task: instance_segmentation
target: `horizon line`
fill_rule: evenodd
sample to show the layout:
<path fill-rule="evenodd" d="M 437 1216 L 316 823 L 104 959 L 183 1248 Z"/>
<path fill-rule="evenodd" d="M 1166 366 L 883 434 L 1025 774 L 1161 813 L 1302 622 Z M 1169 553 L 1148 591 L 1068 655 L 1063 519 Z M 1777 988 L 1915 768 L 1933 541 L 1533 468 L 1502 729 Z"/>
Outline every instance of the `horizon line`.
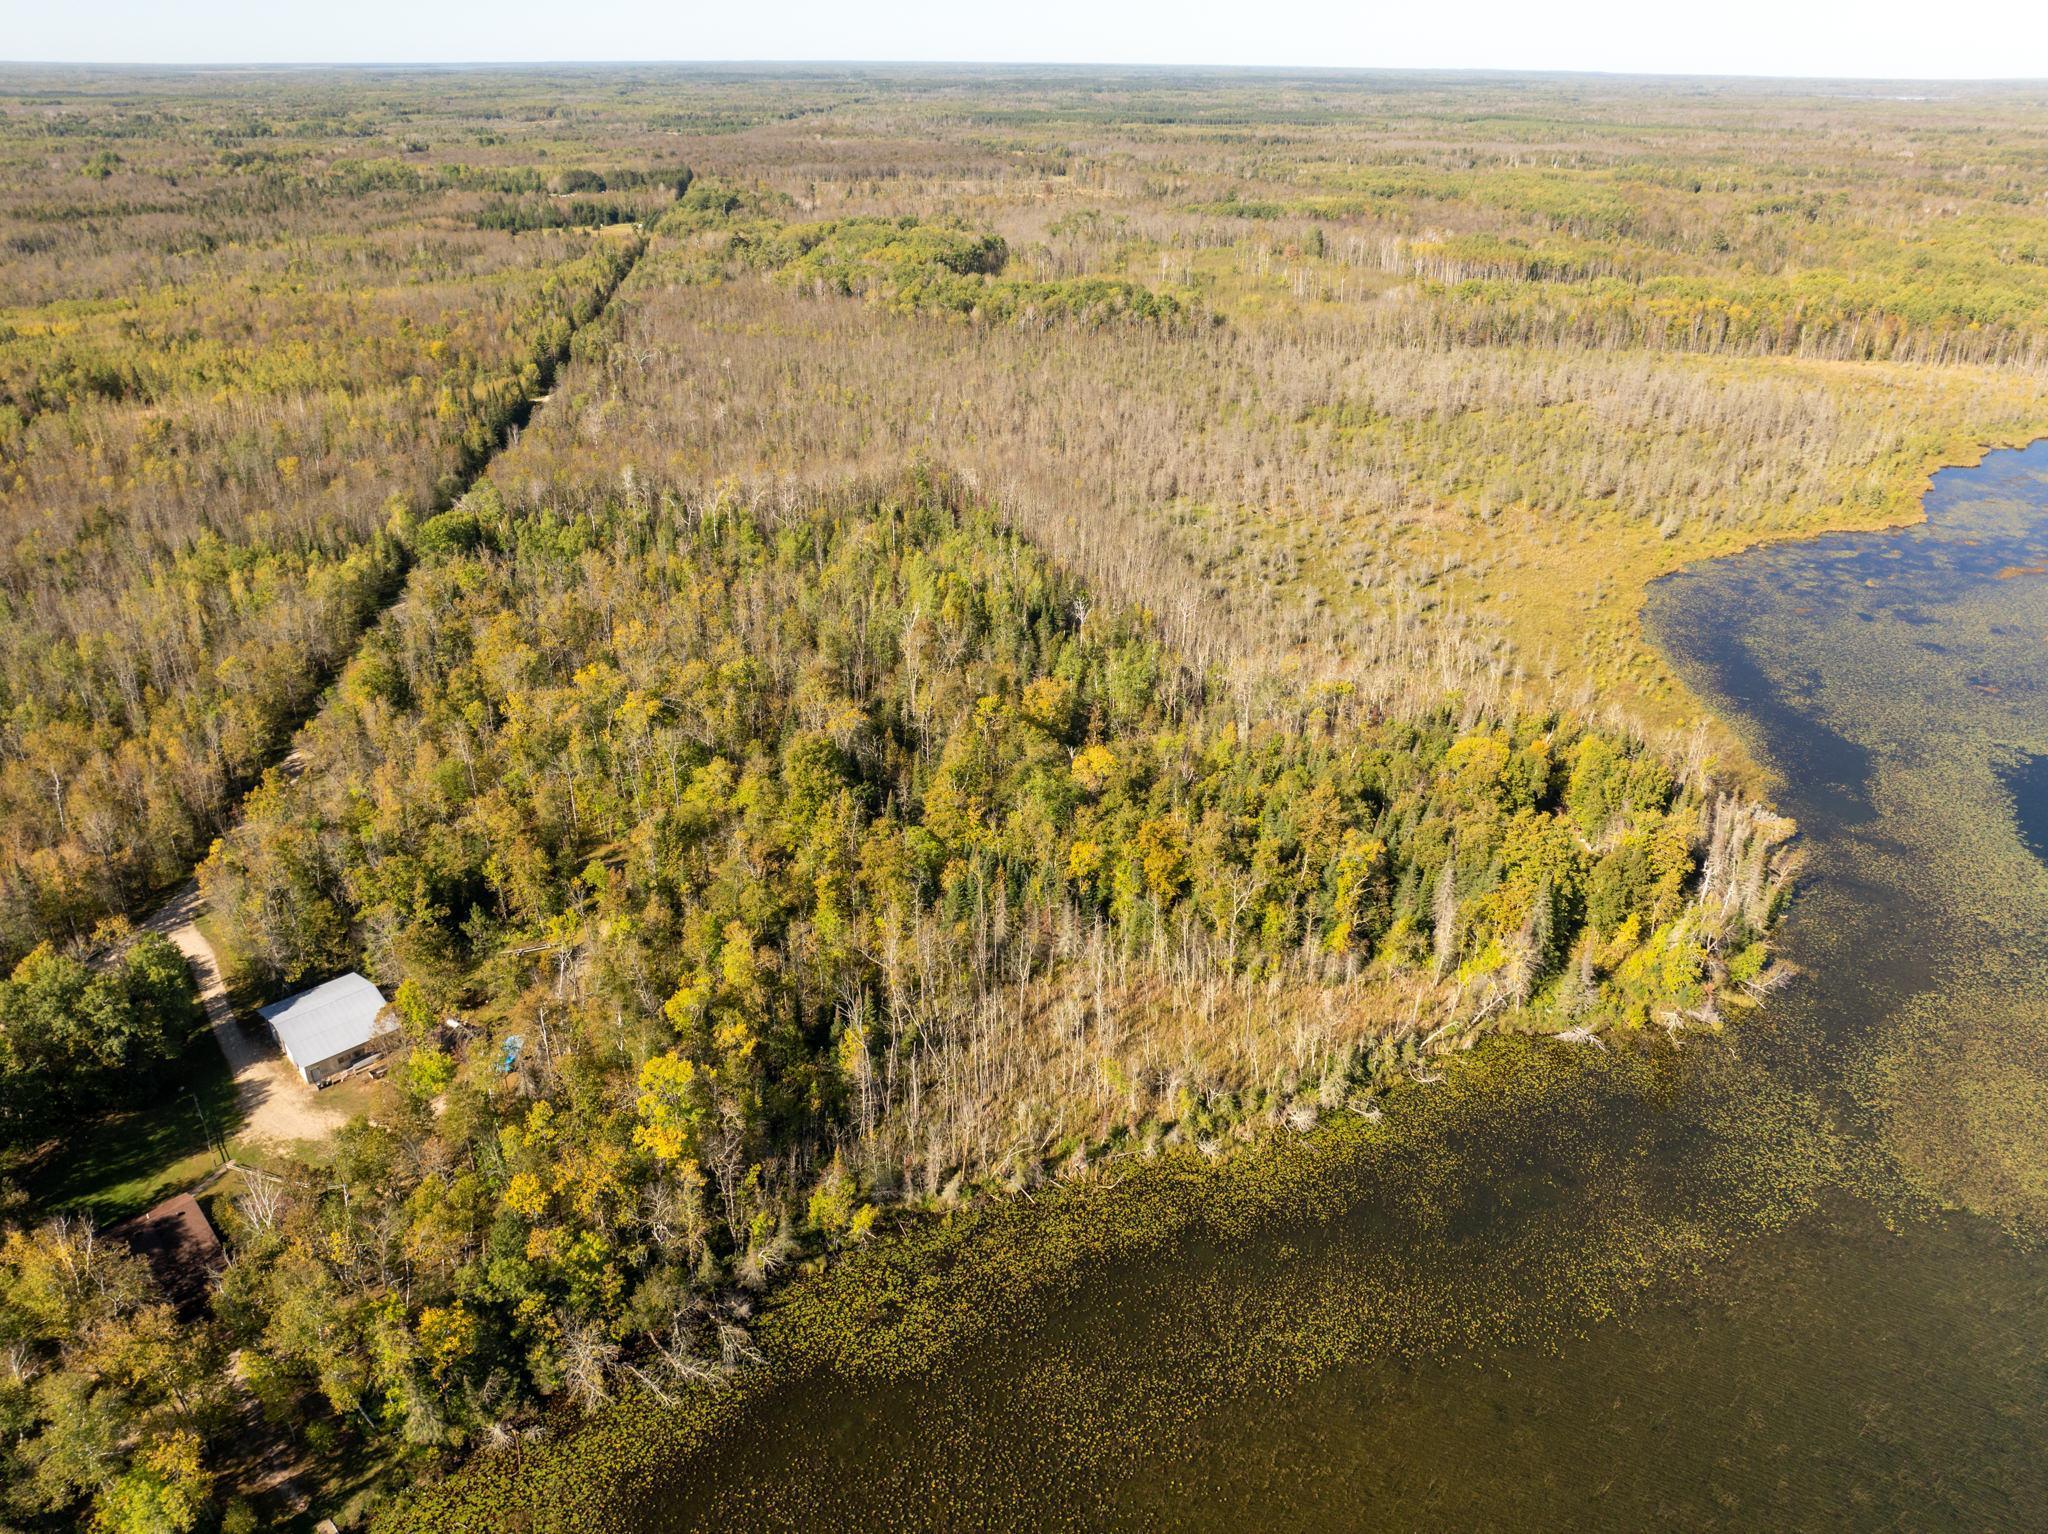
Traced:
<path fill-rule="evenodd" d="M 798 70 L 1053 70 L 1077 72 L 1121 70 L 1332 77 L 1390 75 L 1460 75 L 1473 77 L 1844 84 L 2048 86 L 2048 75 L 1941 75 L 1682 72 L 1651 68 L 1635 69 L 1469 65 L 1348 65 L 1185 63 L 1115 60 L 1083 61 L 978 59 L 779 59 L 739 58 L 670 58 L 428 59 L 172 60 L 0 59 L 0 69 L 87 69 L 177 72 L 357 70 L 459 71 L 640 68 Z"/>

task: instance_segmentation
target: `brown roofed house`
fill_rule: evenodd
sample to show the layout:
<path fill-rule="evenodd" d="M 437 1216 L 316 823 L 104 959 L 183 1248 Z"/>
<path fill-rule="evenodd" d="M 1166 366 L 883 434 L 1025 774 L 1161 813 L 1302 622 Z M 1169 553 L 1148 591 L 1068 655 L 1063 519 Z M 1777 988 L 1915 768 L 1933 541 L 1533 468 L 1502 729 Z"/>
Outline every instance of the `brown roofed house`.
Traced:
<path fill-rule="evenodd" d="M 131 1250 L 148 1261 L 164 1293 L 182 1317 L 189 1319 L 203 1311 L 211 1281 L 225 1263 L 223 1245 L 199 1203 L 189 1194 L 180 1194 L 145 1212 L 108 1228 L 107 1234 L 123 1241 Z"/>

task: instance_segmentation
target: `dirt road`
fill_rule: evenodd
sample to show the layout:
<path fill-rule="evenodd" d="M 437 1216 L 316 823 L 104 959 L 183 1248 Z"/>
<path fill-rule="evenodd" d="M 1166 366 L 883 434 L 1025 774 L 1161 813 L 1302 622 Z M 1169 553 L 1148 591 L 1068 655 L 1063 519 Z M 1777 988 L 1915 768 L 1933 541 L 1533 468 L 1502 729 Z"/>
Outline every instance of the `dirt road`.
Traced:
<path fill-rule="evenodd" d="M 204 907 L 195 881 L 186 885 L 144 926 L 167 937 L 183 952 L 197 980 L 209 1024 L 234 1076 L 243 1122 L 236 1137 L 268 1145 L 324 1140 L 347 1121 L 341 1111 L 320 1102 L 317 1091 L 303 1082 L 256 1019 L 245 1026 L 238 1018 L 225 993 L 214 953 L 195 922 Z"/>

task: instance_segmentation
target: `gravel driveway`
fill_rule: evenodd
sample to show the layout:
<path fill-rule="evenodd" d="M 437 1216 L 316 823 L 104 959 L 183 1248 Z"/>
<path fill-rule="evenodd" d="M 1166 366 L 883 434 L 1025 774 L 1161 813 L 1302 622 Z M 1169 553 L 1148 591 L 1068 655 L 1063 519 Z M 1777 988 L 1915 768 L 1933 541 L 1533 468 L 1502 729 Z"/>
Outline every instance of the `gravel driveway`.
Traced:
<path fill-rule="evenodd" d="M 208 1021 L 233 1074 L 243 1119 L 238 1138 L 268 1145 L 324 1140 L 347 1121 L 344 1113 L 320 1102 L 317 1091 L 302 1081 L 260 1022 L 243 1025 L 227 998 L 214 953 L 195 923 L 204 906 L 195 881 L 184 886 L 145 926 L 168 937 L 185 956 L 197 980 Z"/>

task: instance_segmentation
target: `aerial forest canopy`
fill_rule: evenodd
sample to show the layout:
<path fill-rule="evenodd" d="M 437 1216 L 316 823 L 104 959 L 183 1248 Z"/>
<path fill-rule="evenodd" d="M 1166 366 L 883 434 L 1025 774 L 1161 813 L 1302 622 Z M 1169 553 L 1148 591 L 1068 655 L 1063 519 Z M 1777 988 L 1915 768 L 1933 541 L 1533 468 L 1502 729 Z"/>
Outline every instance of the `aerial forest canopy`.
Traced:
<path fill-rule="evenodd" d="M 149 130 L 124 154 L 86 160 L 86 175 L 24 161 L 29 147 L 64 123 L 16 111 L 0 213 L 12 230 L 0 340 L 0 960 L 11 963 L 39 941 L 71 939 L 181 880 L 222 824 L 232 797 L 267 765 L 403 574 L 411 529 L 461 492 L 629 265 L 635 241 L 578 227 L 533 236 L 480 231 L 449 216 L 476 203 L 490 177 L 377 177 L 350 160 L 219 151 L 207 119 Z"/>
<path fill-rule="evenodd" d="M 1674 773 L 1641 745 L 1560 716 L 1387 718 L 1341 684 L 1297 697 L 1198 673 L 1163 645 L 1146 613 L 1103 604 L 957 486 L 920 479 L 864 498 L 768 503 L 647 491 L 521 516 L 485 484 L 467 498 L 475 540 L 421 566 L 305 738 L 312 771 L 271 779 L 205 869 L 206 892 L 248 963 L 289 982 L 356 963 L 405 979 L 400 1001 L 415 1032 L 400 1112 L 351 1139 L 348 1200 L 304 1206 L 299 1237 L 250 1244 L 232 1282 L 242 1315 L 293 1315 L 308 1282 L 332 1309 L 310 1354 L 270 1322 L 244 1339 L 346 1413 L 370 1394 L 420 1442 L 473 1433 L 506 1405 L 482 1395 L 490 1379 L 597 1400 L 731 1282 L 756 1287 L 804 1248 L 864 1235 L 881 1204 L 949 1203 L 975 1191 L 1027 1187 L 1121 1146 L 1150 1152 L 1360 1102 L 1486 1027 L 1699 1026 L 1762 974 L 1783 826 Z M 405 1346 L 368 1344 L 402 1316 L 362 1275 L 406 1263 Z M 435 1021 L 452 1012 L 474 1032 L 458 1063 Z M 666 1358 L 672 1387 L 710 1361 L 687 1350 Z M 378 1369 L 335 1383 L 336 1361 L 375 1355 Z"/>
<path fill-rule="evenodd" d="M 219 1445 L 227 1422 L 275 1441 L 359 1525 L 377 1497 L 621 1400 L 671 1402 L 757 1358 L 759 1309 L 845 1249 L 985 1199 L 1165 1157 L 1188 1167 L 1339 1114 L 1389 1116 L 1491 1033 L 1645 1050 L 1712 1029 L 1774 987 L 1794 828 L 1758 800 L 1763 774 L 1643 639 L 1647 583 L 1692 561 L 1765 540 L 1906 517 L 1932 465 L 2048 426 L 2048 118 L 2025 96 L 1984 87 L 1921 103 L 1847 97 L 1829 87 L 1388 78 L 620 69 L 161 77 L 47 70 L 0 79 L 0 982 L 0 1323 L 18 1343 L 1 1517 L 35 1528 L 253 1528 L 282 1504 Z M 174 1098 L 208 1051 L 189 977 L 138 924 L 195 871 L 231 1001 L 267 1001 L 354 968 L 383 988 L 398 1024 L 380 1081 L 347 1085 L 348 1127 L 288 1151 L 234 1139 L 239 1168 L 204 1193 L 229 1253 L 209 1305 L 184 1317 L 73 1215 L 140 1207 L 126 1192 L 64 1197 L 50 1172 Z M 437 1528 L 433 1493 L 396 1519 Z"/>
<path fill-rule="evenodd" d="M 0 985 L 0 1145 L 11 1146 L 113 1103 L 149 1101 L 157 1094 L 154 1073 L 175 1060 L 193 1040 L 203 1019 L 183 954 L 155 933 L 135 934 L 113 923 L 88 943 L 60 951 L 45 943 L 26 955 Z"/>

